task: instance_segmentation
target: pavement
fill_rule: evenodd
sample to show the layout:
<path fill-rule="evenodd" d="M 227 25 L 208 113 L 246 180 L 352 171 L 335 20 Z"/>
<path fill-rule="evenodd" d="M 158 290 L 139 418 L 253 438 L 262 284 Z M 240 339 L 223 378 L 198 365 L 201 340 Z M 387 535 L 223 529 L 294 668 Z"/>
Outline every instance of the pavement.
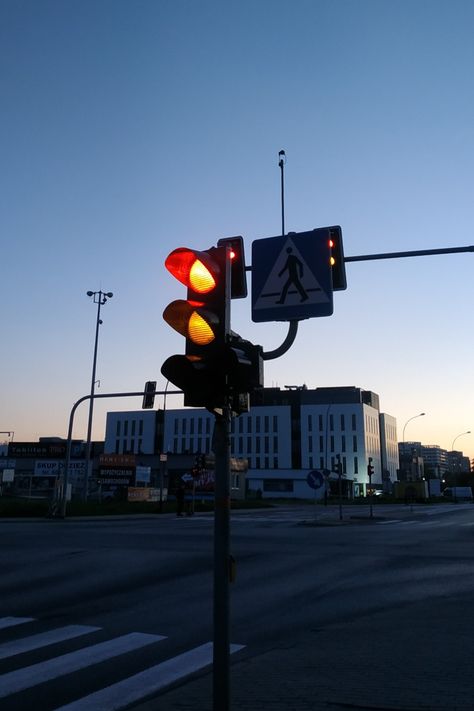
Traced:
<path fill-rule="evenodd" d="M 468 593 L 457 595 L 455 600 L 442 597 L 396 605 L 389 609 L 363 615 L 356 620 L 307 630 L 303 636 L 287 639 L 284 645 L 260 653 L 245 649 L 231 656 L 231 711 L 474 711 L 474 687 L 472 661 L 474 642 L 473 602 Z M 220 711 L 213 708 L 213 678 L 211 669 L 134 708 L 134 711 Z M 334 509 L 320 513 L 316 521 L 307 518 L 308 525 L 345 525 L 364 521 L 362 514 L 339 522 Z M 423 518 L 426 507 L 402 507 L 397 516 L 381 515 L 377 520 Z"/>
<path fill-rule="evenodd" d="M 246 658 L 245 651 L 236 654 L 231 665 L 231 711 L 358 711 L 472 711 L 474 704 L 472 673 L 472 650 L 473 646 L 472 601 L 467 598 L 456 601 L 454 618 L 444 599 L 428 607 L 422 602 L 370 615 L 370 626 L 367 617 L 349 623 L 308 630 L 302 639 L 288 639 L 286 645 Z M 209 672 L 134 708 L 135 711 L 214 711 L 212 703 L 212 676 Z"/>

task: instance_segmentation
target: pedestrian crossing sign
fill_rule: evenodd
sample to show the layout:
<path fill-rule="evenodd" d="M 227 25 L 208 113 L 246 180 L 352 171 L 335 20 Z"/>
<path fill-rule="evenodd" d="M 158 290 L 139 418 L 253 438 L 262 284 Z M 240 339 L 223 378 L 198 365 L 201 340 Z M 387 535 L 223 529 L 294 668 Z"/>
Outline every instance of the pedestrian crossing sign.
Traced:
<path fill-rule="evenodd" d="M 330 236 L 327 227 L 310 231 L 257 240 L 252 243 L 252 318 L 254 322 L 299 320 L 315 317 L 330 316 L 333 312 L 333 298 L 329 240 Z"/>

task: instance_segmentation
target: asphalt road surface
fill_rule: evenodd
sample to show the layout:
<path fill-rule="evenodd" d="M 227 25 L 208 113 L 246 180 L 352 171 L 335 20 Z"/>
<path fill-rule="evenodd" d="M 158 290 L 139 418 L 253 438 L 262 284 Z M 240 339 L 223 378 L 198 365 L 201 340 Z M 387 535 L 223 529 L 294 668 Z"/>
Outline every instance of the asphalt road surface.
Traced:
<path fill-rule="evenodd" d="M 172 685 L 185 684 L 189 676 L 210 668 L 212 633 L 213 516 L 199 514 L 192 517 L 159 516 L 115 519 L 0 521 L 0 708 L 4 711 L 65 709 L 78 711 L 119 710 L 139 704 L 146 698 L 158 698 Z M 287 506 L 232 514 L 232 552 L 237 562 L 237 578 L 231 590 L 233 660 L 249 660 L 279 645 L 294 644 L 308 631 L 355 620 L 422 601 L 454 599 L 474 593 L 474 506 L 468 503 L 424 507 L 375 507 L 375 519 L 349 517 L 367 515 L 366 509 L 346 507 L 341 525 L 337 507 Z"/>

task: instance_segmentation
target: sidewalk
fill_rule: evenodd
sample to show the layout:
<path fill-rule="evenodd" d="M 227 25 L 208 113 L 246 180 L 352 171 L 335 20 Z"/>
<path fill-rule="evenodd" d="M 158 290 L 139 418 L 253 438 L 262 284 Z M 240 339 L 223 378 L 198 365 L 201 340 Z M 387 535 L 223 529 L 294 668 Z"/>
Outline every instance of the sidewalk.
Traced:
<path fill-rule="evenodd" d="M 231 711 L 342 711 L 347 709 L 373 711 L 472 711 L 474 704 L 471 651 L 473 646 L 474 626 L 472 619 L 472 601 L 467 597 L 455 600 L 454 606 L 446 605 L 446 600 L 423 601 L 364 617 L 357 621 L 308 631 L 303 638 L 296 640 L 288 639 L 286 646 L 247 658 L 245 649 L 236 656 L 231 667 Z M 208 673 L 136 707 L 134 711 L 212 711 L 212 674 Z"/>

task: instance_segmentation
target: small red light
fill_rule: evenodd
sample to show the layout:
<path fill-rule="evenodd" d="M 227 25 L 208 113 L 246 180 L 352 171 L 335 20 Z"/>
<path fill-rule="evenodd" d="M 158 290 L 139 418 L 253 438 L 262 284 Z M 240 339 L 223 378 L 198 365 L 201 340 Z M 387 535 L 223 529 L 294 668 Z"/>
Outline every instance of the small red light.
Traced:
<path fill-rule="evenodd" d="M 329 245 L 331 248 L 334 247 L 334 242 L 331 238 L 329 241 Z"/>

